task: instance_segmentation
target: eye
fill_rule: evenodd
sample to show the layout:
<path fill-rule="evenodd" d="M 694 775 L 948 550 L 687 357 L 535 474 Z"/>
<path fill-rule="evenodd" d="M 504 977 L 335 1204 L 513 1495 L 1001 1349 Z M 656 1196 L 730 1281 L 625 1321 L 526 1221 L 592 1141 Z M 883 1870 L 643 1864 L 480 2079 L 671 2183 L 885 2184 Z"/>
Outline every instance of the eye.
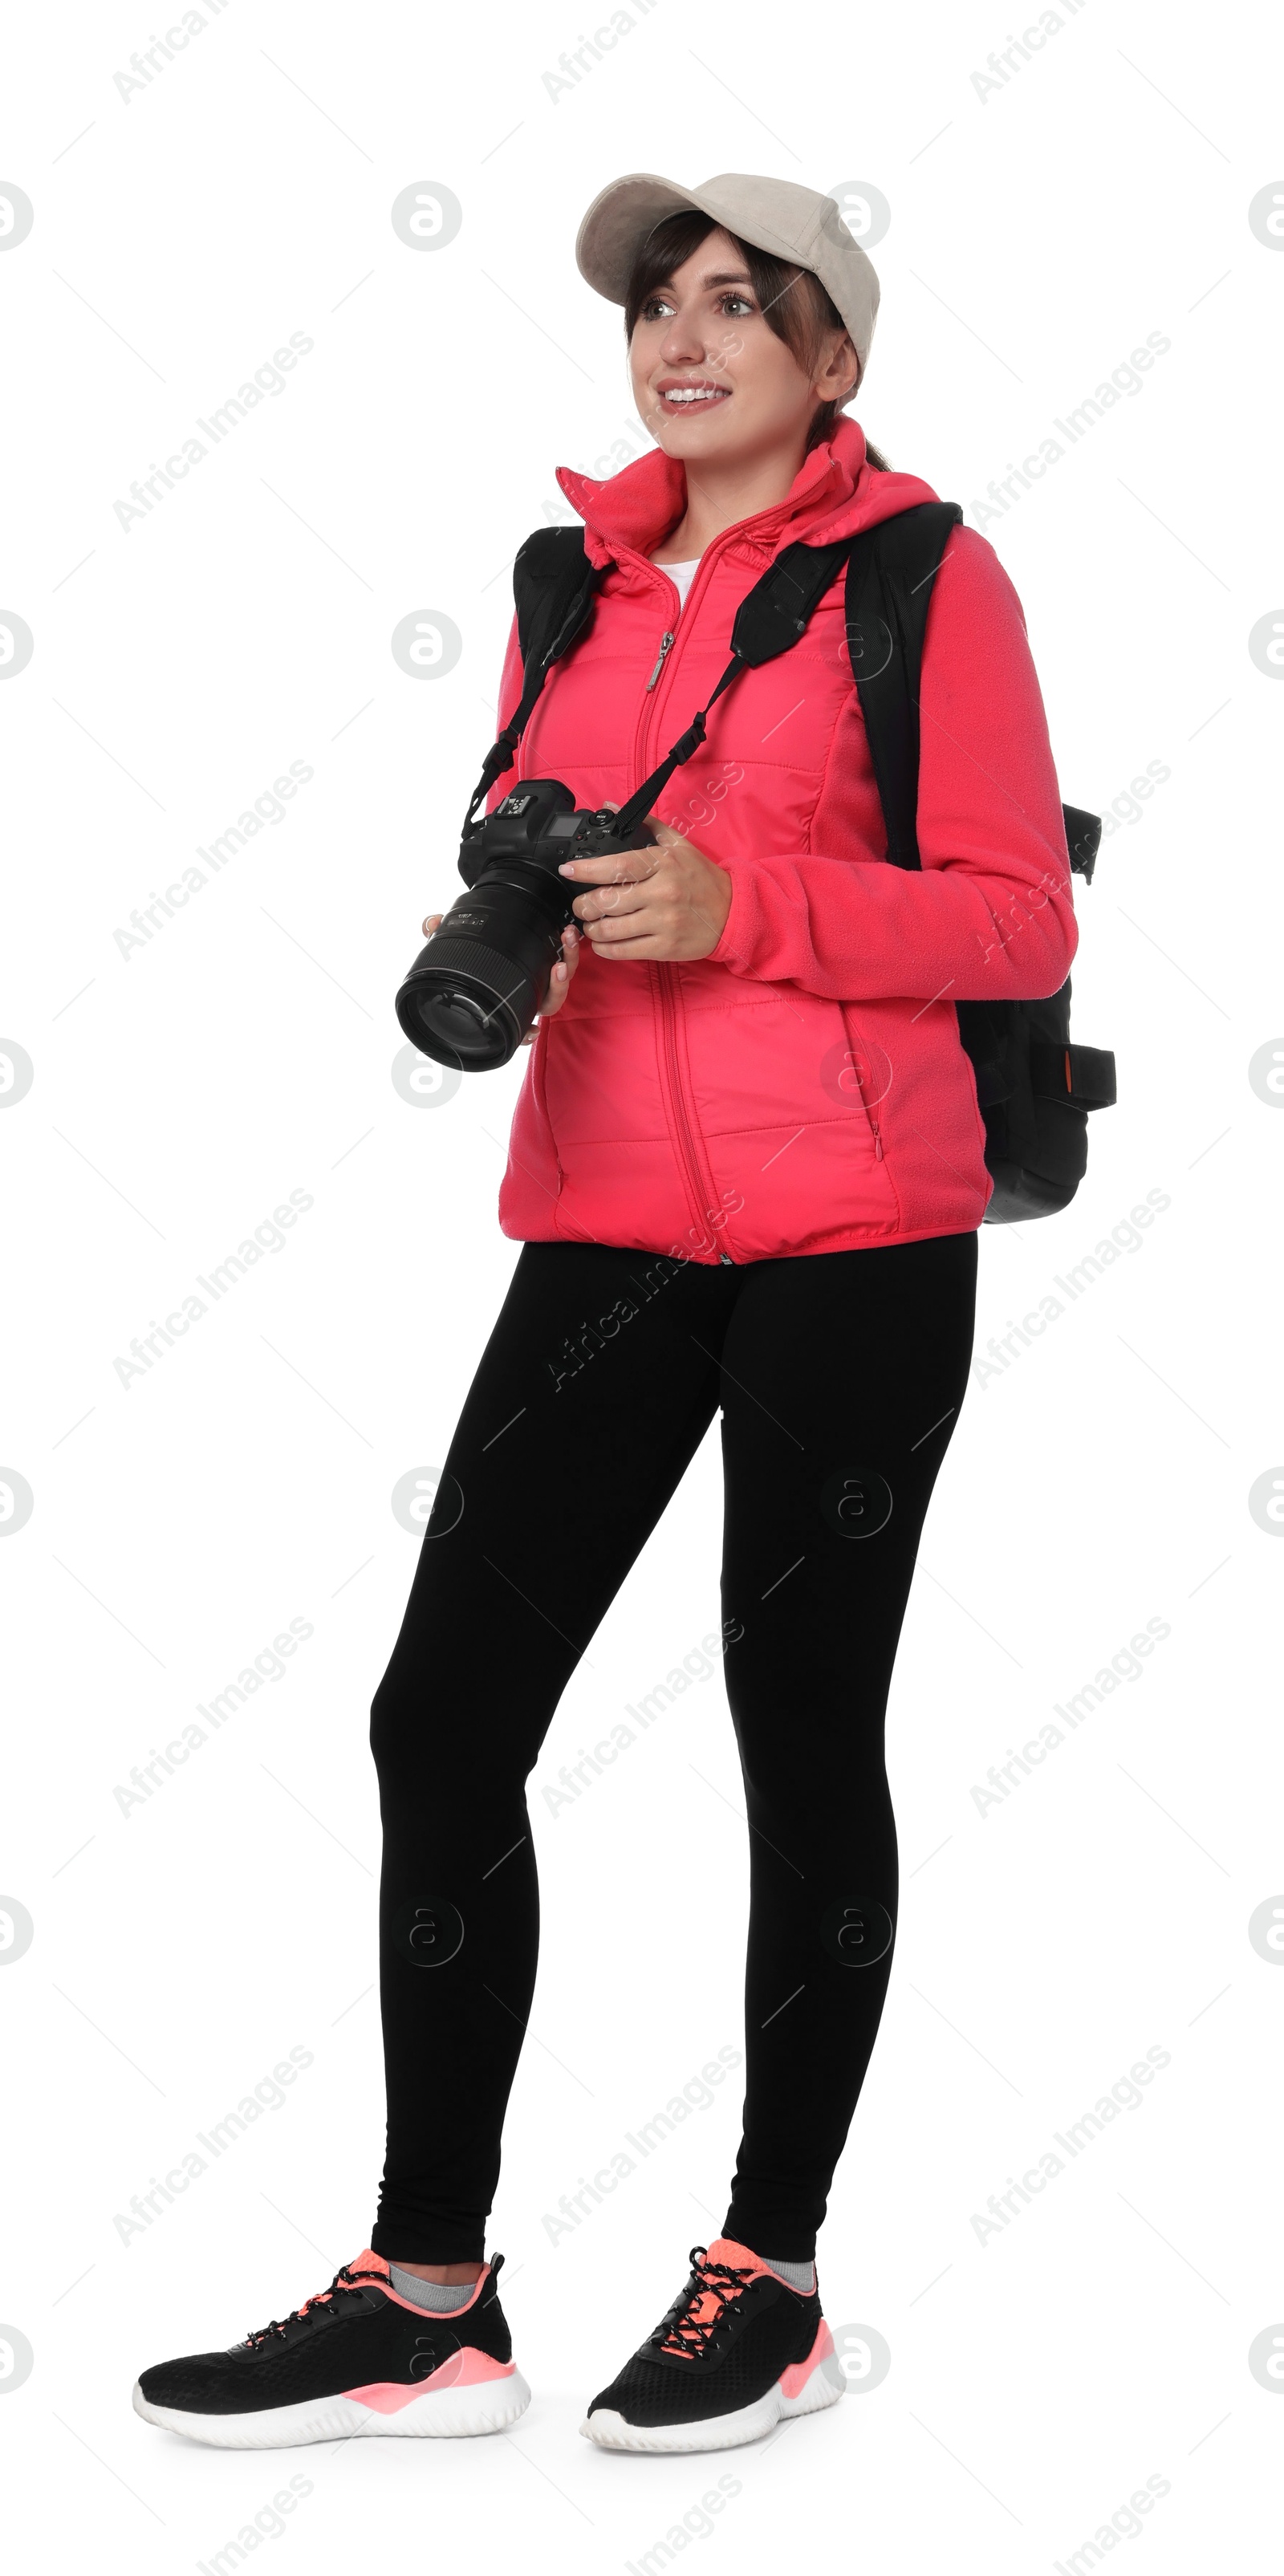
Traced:
<path fill-rule="evenodd" d="M 674 309 L 672 303 L 661 294 L 655 294 L 647 299 L 642 306 L 639 318 L 648 320 L 658 318 L 665 313 L 671 313 Z"/>
<path fill-rule="evenodd" d="M 720 300 L 720 309 L 731 318 L 742 318 L 752 313 L 754 309 L 751 300 L 738 290 L 728 290 Z"/>

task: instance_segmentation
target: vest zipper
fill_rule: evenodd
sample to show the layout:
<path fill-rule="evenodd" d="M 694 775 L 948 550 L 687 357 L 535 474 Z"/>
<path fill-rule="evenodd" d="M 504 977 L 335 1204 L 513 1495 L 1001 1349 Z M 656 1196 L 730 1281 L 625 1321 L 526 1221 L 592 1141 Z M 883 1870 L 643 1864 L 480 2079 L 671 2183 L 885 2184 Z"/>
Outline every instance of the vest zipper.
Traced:
<path fill-rule="evenodd" d="M 666 658 L 676 638 L 672 632 L 666 632 L 662 638 L 658 656 L 646 685 L 648 693 L 654 690 L 660 678 Z"/>
<path fill-rule="evenodd" d="M 707 1185 L 701 1167 L 688 1111 L 681 1075 L 676 1026 L 676 1009 L 673 997 L 672 966 L 660 962 L 656 968 L 659 985 L 667 1067 L 678 1132 L 679 1154 L 683 1165 L 690 1206 L 696 1219 L 702 1245 L 709 1233 L 710 1221 L 704 1205 Z M 723 1251 L 719 1257 L 724 1262 L 730 1262 L 731 1256 Z"/>
<path fill-rule="evenodd" d="M 664 1038 L 664 1054 L 677 1132 L 678 1149 L 689 1201 L 702 1245 L 711 1235 L 711 1221 L 705 1209 L 711 1185 L 703 1171 L 683 1083 L 677 1039 L 674 991 L 675 969 L 668 961 L 655 964 Z M 642 776 L 652 764 L 647 758 L 647 738 L 655 723 L 657 710 L 641 709 L 634 754 Z M 665 672 L 665 665 L 676 638 L 676 630 L 664 632 L 657 657 L 643 695 L 652 695 Z M 734 1267 L 733 1255 L 719 1248 L 719 1263 Z M 695 591 L 705 567 L 703 560 L 691 587 Z"/>

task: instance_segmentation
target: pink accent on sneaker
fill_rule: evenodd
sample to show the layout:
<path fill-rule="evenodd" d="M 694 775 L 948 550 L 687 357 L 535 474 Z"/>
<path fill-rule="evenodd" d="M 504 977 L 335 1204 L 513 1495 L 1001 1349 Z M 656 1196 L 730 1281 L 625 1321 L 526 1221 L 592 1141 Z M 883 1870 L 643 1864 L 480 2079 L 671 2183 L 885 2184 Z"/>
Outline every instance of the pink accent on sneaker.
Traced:
<path fill-rule="evenodd" d="M 786 2280 L 767 2263 L 736 2240 L 721 2238 L 707 2248 L 710 2259 L 739 2268 L 749 2267 L 754 2275 L 762 2275 L 779 2280 L 797 2296 L 809 2294 L 798 2292 L 795 2284 Z M 815 2277 L 815 2265 L 813 2259 L 813 2277 Z"/>
<path fill-rule="evenodd" d="M 471 2295 L 463 2304 L 448 2311 L 435 2311 L 424 2308 L 400 2294 L 391 2283 L 390 2266 L 386 2259 L 368 2249 L 355 2257 L 348 2269 L 356 2273 L 376 2268 L 381 2276 L 379 2285 L 388 2299 L 414 2315 L 422 2317 L 443 2316 L 451 2320 L 466 2314 L 475 2303 L 490 2273 L 490 2264 L 484 2264 Z"/>
<path fill-rule="evenodd" d="M 387 2281 L 389 2274 L 389 2265 L 386 2258 L 381 2257 L 370 2248 L 366 2248 L 355 2256 L 346 2268 L 351 2271 L 376 2271 Z"/>
<path fill-rule="evenodd" d="M 346 2390 L 342 2394 L 376 2412 L 387 2415 L 399 2412 L 423 2393 L 446 2387 L 465 2386 L 512 2376 L 515 2370 L 515 2362 L 503 2364 L 474 2348 L 466 2348 L 453 2355 L 433 2373 L 411 2383 L 375 2383 Z"/>
<path fill-rule="evenodd" d="M 704 2262 L 700 2267 L 706 2285 L 692 2296 L 680 2319 L 669 2330 L 662 2347 L 666 2357 L 694 2360 L 729 2305 L 759 2277 L 774 2277 L 762 2260 L 736 2241 L 720 2237 L 703 2250 Z M 740 2276 L 722 2283 L 708 2278 L 708 2270 L 722 2269 Z"/>
<path fill-rule="evenodd" d="M 814 2344 L 805 2361 L 787 2366 L 783 2372 L 779 2385 L 784 2396 L 791 2399 L 800 2395 L 814 2369 L 834 2351 L 832 2334 L 823 2317 Z"/>
<path fill-rule="evenodd" d="M 339 2288 L 347 2286 L 343 2276 L 355 2272 L 367 2273 L 375 2271 L 382 2275 L 384 2284 L 391 2291 L 387 2263 L 370 2249 L 366 2249 L 344 2266 L 336 2277 Z M 309 2295 L 293 2313 L 300 2316 L 306 2315 L 312 2307 L 328 2303 L 334 2294 L 335 2283 L 325 2289 Z"/>
<path fill-rule="evenodd" d="M 720 2237 L 709 2244 L 706 2250 L 710 2260 L 732 2268 L 747 2269 L 754 2274 L 768 2273 L 771 2269 L 756 2254 L 736 2240 Z"/>

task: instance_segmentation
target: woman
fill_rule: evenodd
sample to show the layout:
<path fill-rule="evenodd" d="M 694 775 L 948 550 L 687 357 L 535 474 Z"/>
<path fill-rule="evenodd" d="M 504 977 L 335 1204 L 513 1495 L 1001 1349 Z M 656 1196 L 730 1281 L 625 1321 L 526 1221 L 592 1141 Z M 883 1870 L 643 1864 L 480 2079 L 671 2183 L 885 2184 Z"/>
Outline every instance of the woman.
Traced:
<path fill-rule="evenodd" d="M 728 2446 L 835 2400 L 843 2384 L 815 2287 L 815 2238 L 881 2017 L 897 1909 L 896 1841 L 882 1754 L 885 1705 L 925 1510 L 962 1401 L 972 1341 L 977 1231 L 990 1193 L 972 1070 L 958 1040 L 955 1000 L 1046 996 L 1063 983 L 1076 945 L 1058 789 L 1018 601 L 986 542 L 956 528 L 933 587 L 921 678 L 920 873 L 892 868 L 845 639 L 841 572 L 794 649 L 741 677 L 712 713 L 703 753 L 673 776 L 648 849 L 570 867 L 577 892 L 515 1117 L 500 1222 L 525 1245 L 451 1444 L 402 1629 L 372 1712 L 386 1845 L 380 1910 L 389 2151 L 372 2245 L 322 2293 L 233 2349 L 148 2371 L 135 2398 L 148 2418 L 218 2443 L 292 2443 L 351 2430 L 429 2434 L 499 2429 L 528 2403 L 484 2251 L 506 2103 L 534 1989 L 538 1893 L 523 1786 L 575 1665 L 720 1409 L 726 1492 L 723 1574 L 725 1673 L 751 1828 L 744 2127 L 726 2222 L 657 2328 L 592 2404 L 583 2430 L 602 2446 L 662 2451 Z M 604 484 L 560 473 L 601 579 L 591 625 L 553 671 L 520 747 L 518 776 L 560 776 L 585 808 L 623 801 L 714 689 L 739 602 L 787 544 L 829 544 L 935 495 L 885 466 L 842 410 L 862 379 L 878 295 L 873 271 L 828 200 L 781 181 L 726 177 L 694 192 L 638 177 L 604 190 L 580 230 L 581 270 L 625 311 L 634 395 L 656 449 Z M 646 1964 L 621 1954 L 620 1997 L 637 1998 Z M 502 681 L 506 715 L 522 694 L 515 642 Z"/>

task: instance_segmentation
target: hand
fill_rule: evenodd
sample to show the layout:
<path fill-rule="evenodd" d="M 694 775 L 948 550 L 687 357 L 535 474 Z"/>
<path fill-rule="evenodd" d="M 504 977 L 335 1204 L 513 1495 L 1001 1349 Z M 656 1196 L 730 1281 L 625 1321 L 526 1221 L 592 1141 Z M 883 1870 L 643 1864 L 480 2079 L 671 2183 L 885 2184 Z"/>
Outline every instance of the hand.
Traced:
<path fill-rule="evenodd" d="M 595 889 L 575 900 L 574 911 L 597 954 L 609 960 L 695 961 L 711 954 L 722 934 L 732 902 L 731 876 L 672 828 L 649 816 L 656 844 L 635 851 L 564 862 L 558 873 Z"/>
<path fill-rule="evenodd" d="M 549 989 L 538 1018 L 548 1018 L 554 1015 L 564 1002 L 578 962 L 579 934 L 574 925 L 568 925 L 562 934 L 561 955 L 552 970 Z M 438 913 L 425 917 L 422 928 L 425 937 L 430 937 L 440 925 L 444 915 Z M 533 1045 L 538 1029 L 538 1021 L 520 1042 L 524 1045 Z"/>

